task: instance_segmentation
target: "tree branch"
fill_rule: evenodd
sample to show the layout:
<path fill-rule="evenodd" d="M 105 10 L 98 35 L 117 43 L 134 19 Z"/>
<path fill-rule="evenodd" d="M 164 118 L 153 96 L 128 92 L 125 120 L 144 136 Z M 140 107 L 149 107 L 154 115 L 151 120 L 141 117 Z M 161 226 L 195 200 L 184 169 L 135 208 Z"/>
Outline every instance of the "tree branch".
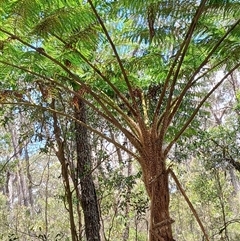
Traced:
<path fill-rule="evenodd" d="M 101 93 L 101 95 L 94 93 L 94 97 L 92 92 L 89 88 L 88 90 L 98 103 L 100 104 L 104 111 L 106 111 L 107 115 L 103 112 L 101 111 L 93 104 L 86 99 L 82 97 L 79 93 L 70 89 L 64 85 L 58 82 L 53 79 L 48 77 L 32 71 L 24 67 L 15 65 L 7 62 L 3 61 L 0 60 L 0 63 L 19 69 L 34 76 L 36 76 L 48 81 L 51 83 L 55 84 L 70 93 L 71 93 L 81 99 L 91 108 L 97 113 L 105 119 L 116 126 L 118 128 L 130 139 L 131 139 L 133 144 L 136 146 L 138 145 L 138 139 L 142 139 L 141 131 L 140 130 L 136 123 L 126 114 L 107 96 L 103 93 Z M 123 126 L 114 116 L 109 110 L 106 106 L 106 104 L 110 106 L 112 108 L 122 116 L 124 121 L 128 124 L 129 128 L 133 131 L 133 135 L 123 127 Z M 71 80 L 66 77 L 64 78 L 68 79 L 69 81 Z M 83 89 L 85 86 L 84 84 Z"/>
<path fill-rule="evenodd" d="M 204 66 L 208 63 L 208 61 L 211 57 L 216 51 L 217 49 L 226 38 L 232 31 L 240 22 L 240 18 L 239 20 L 235 22 L 232 26 L 217 43 L 208 54 L 201 64 L 199 66 L 192 75 L 187 83 L 185 87 L 177 98 L 179 98 L 178 99 L 173 109 L 172 110 L 168 120 L 168 122 L 171 122 L 172 119 L 177 112 L 182 102 L 182 100 L 187 92 L 197 81 L 200 77 L 198 78 L 194 81 L 195 76 L 198 74 L 203 67 Z M 220 64 L 223 62 L 221 60 L 218 64 L 214 65 L 211 69 L 215 68 Z"/>
<path fill-rule="evenodd" d="M 135 110 L 134 110 L 129 102 L 125 97 L 111 82 L 98 68 L 94 65 L 78 50 L 72 47 L 72 50 L 80 56 L 95 72 L 111 87 L 116 94 L 123 102 L 127 106 L 129 110 L 133 115 L 134 116 L 136 116 L 136 114 Z M 55 37 L 61 42 L 65 44 L 66 46 L 67 42 L 65 41 L 60 37 L 54 34 L 51 34 Z"/>
<path fill-rule="evenodd" d="M 209 241 L 209 238 L 201 221 L 196 211 L 191 202 L 187 196 L 179 181 L 178 180 L 178 179 L 172 169 L 169 168 L 168 171 L 174 180 L 177 186 L 184 197 L 193 214 L 197 221 L 206 239 L 206 241 Z"/>
<path fill-rule="evenodd" d="M 174 81 L 172 85 L 171 83 L 171 89 L 169 96 L 169 104 L 171 101 L 172 96 L 171 92 L 172 92 L 176 82 L 178 75 L 180 69 L 191 39 L 197 22 L 202 12 L 204 6 L 207 0 L 203 0 L 200 4 L 197 10 L 189 28 L 181 45 L 175 57 L 172 65 L 171 66 L 165 81 L 165 83 L 156 108 L 154 118 L 154 123 L 156 123 L 156 120 L 159 113 L 166 90 L 170 82 L 170 80 L 176 66 L 177 66 L 177 70 L 174 76 Z M 180 57 L 180 62 L 179 60 Z"/>
<path fill-rule="evenodd" d="M 94 128 L 93 128 L 85 123 L 78 120 L 74 117 L 66 113 L 61 112 L 55 109 L 53 109 L 49 107 L 39 106 L 39 105 L 27 102 L 1 102 L 0 100 L 0 104 L 5 105 L 11 105 L 26 106 L 39 109 L 43 111 L 48 111 L 56 114 L 62 116 L 67 117 L 67 118 L 77 122 L 79 124 L 83 126 L 89 130 L 93 133 L 94 133 L 106 140 L 120 148 L 125 151 L 132 156 L 137 159 L 139 159 L 139 156 L 129 150 L 123 145 L 113 140 Z"/>
<path fill-rule="evenodd" d="M 133 92 L 132 85 L 131 85 L 124 67 L 116 48 L 116 47 L 111 38 L 108 31 L 105 26 L 105 25 L 97 11 L 93 4 L 92 0 L 88 0 L 89 3 L 91 7 L 101 26 L 111 46 L 116 58 L 120 68 L 126 84 L 128 88 L 129 93 L 133 102 L 134 109 L 136 112 L 137 118 L 140 126 L 143 131 L 146 130 L 146 126 L 144 122 L 144 120 L 141 116 L 140 110 L 136 100 L 135 96 Z"/>
<path fill-rule="evenodd" d="M 173 140 L 168 144 L 167 148 L 166 148 L 164 153 L 167 154 L 176 141 L 179 139 L 182 134 L 187 128 L 197 114 L 199 110 L 206 101 L 211 95 L 224 81 L 227 77 L 233 73 L 236 69 L 240 67 L 240 63 L 233 68 L 217 83 L 206 95 L 201 101 L 198 106 L 197 106 L 192 114 L 181 129 L 180 130 L 175 136 Z"/>
<path fill-rule="evenodd" d="M 158 116 L 162 103 L 164 96 L 165 96 L 167 87 L 170 82 L 173 73 L 173 80 L 170 86 L 170 92 L 168 96 L 167 104 L 165 110 L 165 112 L 163 116 L 161 129 L 159 135 L 159 141 L 160 141 L 159 145 L 162 145 L 163 143 L 164 136 L 168 126 L 169 119 L 169 115 L 171 112 L 171 108 L 170 108 L 172 100 L 172 98 L 175 86 L 178 76 L 180 70 L 185 56 L 187 52 L 193 34 L 197 23 L 200 17 L 204 7 L 207 0 L 202 0 L 197 10 L 193 19 L 183 42 L 178 52 L 170 69 L 167 77 L 165 81 L 164 87 L 159 99 L 157 106 L 155 110 L 153 124 L 154 122 L 154 127 L 153 127 L 156 131 L 157 132 L 158 125 L 159 125 L 157 116 Z M 174 71 L 175 67 L 177 68 L 174 74 Z"/>

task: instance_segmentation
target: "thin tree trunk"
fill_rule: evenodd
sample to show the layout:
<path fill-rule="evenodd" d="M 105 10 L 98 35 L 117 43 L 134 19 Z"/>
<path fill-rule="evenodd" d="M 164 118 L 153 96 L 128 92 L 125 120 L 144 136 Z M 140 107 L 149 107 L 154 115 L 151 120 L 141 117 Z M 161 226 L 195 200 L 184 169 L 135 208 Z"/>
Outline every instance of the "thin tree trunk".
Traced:
<path fill-rule="evenodd" d="M 7 172 L 6 185 L 6 194 L 8 198 L 8 201 L 7 202 L 10 210 L 12 210 L 13 206 L 14 194 L 13 189 L 15 178 L 16 178 L 14 173 L 8 170 Z"/>
<path fill-rule="evenodd" d="M 84 215 L 85 226 L 85 230 L 87 241 L 100 241 L 100 218 L 99 214 L 97 198 L 96 194 L 95 187 L 91 173 L 91 154 L 90 147 L 88 139 L 87 129 L 78 123 L 76 121 L 75 126 L 76 134 L 77 164 L 78 176 L 80 180 L 81 192 L 81 202 Z M 86 123 L 86 110 L 85 105 L 79 98 L 77 104 L 75 108 L 75 118 L 80 121 Z"/>
<path fill-rule="evenodd" d="M 232 185 L 234 189 L 234 193 L 236 194 L 240 192 L 240 183 L 237 176 L 236 175 L 234 171 L 234 168 L 230 167 L 229 170 L 229 172 L 231 180 Z"/>
<path fill-rule="evenodd" d="M 27 207 L 28 206 L 27 197 L 26 192 L 27 194 L 26 187 L 26 182 L 25 177 L 23 173 L 21 160 L 18 160 L 17 171 L 17 180 L 19 193 L 19 197 L 20 197 L 18 201 L 19 205 L 23 205 L 22 204 Z"/>
<path fill-rule="evenodd" d="M 126 198 L 125 213 L 124 215 L 126 220 L 125 223 L 125 228 L 123 232 L 123 241 L 127 241 L 129 238 L 130 222 L 130 198 L 132 187 L 131 189 L 130 184 L 127 188 Z M 128 166 L 128 176 L 129 178 L 132 173 L 132 163 L 129 159 Z"/>
<path fill-rule="evenodd" d="M 225 228 L 224 229 L 224 235 L 225 233 L 224 238 L 225 240 L 229 241 L 228 232 L 228 228 L 226 216 L 226 209 L 224 199 L 223 188 L 220 180 L 219 171 L 217 170 L 214 171 L 215 177 L 215 179 L 217 183 L 217 187 L 218 197 L 220 204 L 221 210 L 222 212 L 223 224 Z"/>
<path fill-rule="evenodd" d="M 17 167 L 16 177 L 17 183 L 18 200 L 18 204 L 28 206 L 27 195 L 27 188 L 26 179 L 23 172 L 23 166 L 21 158 L 22 148 L 21 149 L 19 142 L 18 144 L 19 136 L 17 132 L 17 126 L 14 126 L 14 127 L 9 124 L 9 131 L 11 134 L 11 138 L 14 151 L 14 155 L 17 160 L 18 160 Z"/>
<path fill-rule="evenodd" d="M 69 216 L 70 220 L 71 234 L 72 241 L 77 241 L 77 236 L 75 224 L 74 219 L 74 212 L 72 198 L 72 193 L 69 180 L 68 169 L 68 164 L 65 156 L 64 145 L 65 141 L 61 139 L 61 130 L 58 124 L 58 121 L 56 113 L 53 113 L 53 125 L 54 133 L 56 140 L 58 148 L 55 152 L 57 157 L 61 164 L 61 168 L 62 168 L 61 172 L 63 179 L 64 186 L 66 194 L 66 197 L 68 205 Z M 55 109 L 55 101 L 53 98 L 51 105 L 52 108 Z"/>
<path fill-rule="evenodd" d="M 76 171 L 76 168 L 73 162 L 70 164 L 72 165 L 71 170 L 71 175 L 74 186 L 74 188 L 76 195 L 78 202 L 77 200 L 76 207 L 78 219 L 78 223 L 77 227 L 78 227 L 77 233 L 78 237 L 78 240 L 82 240 L 82 234 L 83 230 L 82 225 L 82 218 L 81 205 L 80 201 L 81 197 L 79 185 L 79 182 Z"/>
<path fill-rule="evenodd" d="M 48 204 L 49 190 L 49 186 L 48 188 L 49 182 L 49 161 L 48 159 L 47 168 L 46 184 L 45 189 L 45 210 L 44 214 L 45 222 L 45 234 L 47 238 L 48 234 L 48 231 L 49 227 L 48 229 L 49 224 L 48 217 Z"/>
<path fill-rule="evenodd" d="M 30 170 L 29 154 L 28 153 L 27 147 L 25 147 L 25 154 L 26 170 L 28 182 L 28 189 L 27 187 L 28 195 L 28 202 L 32 208 L 33 206 L 33 200 L 32 185 L 32 176 Z"/>

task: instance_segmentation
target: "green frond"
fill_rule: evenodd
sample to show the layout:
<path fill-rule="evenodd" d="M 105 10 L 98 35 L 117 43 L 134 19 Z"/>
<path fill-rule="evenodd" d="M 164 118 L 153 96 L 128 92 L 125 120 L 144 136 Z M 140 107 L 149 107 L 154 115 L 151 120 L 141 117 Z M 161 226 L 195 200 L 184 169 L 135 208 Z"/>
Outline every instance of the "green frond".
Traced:
<path fill-rule="evenodd" d="M 12 15 L 8 16 L 9 20 L 11 20 L 14 28 L 15 28 L 15 33 L 19 33 L 19 30 L 30 31 L 31 27 L 34 22 L 38 22 L 39 18 L 39 13 L 41 10 L 41 5 L 40 5 L 38 0 L 19 0 L 11 3 L 13 4 L 11 6 L 10 4 L 12 11 Z"/>
<path fill-rule="evenodd" d="M 222 12 L 222 17 L 224 18 L 231 15 L 234 17 L 239 18 L 240 14 L 240 2 L 237 0 L 210 0 L 207 5 L 206 8 L 206 10 L 211 12 L 214 14 Z"/>
<path fill-rule="evenodd" d="M 48 14 L 43 14 L 42 18 L 37 25 L 33 28 L 32 34 L 36 36 L 42 36 L 47 40 L 49 37 L 51 42 L 53 40 L 49 36 L 54 36 L 64 41 L 63 47 L 66 49 L 74 47 L 85 51 L 88 56 L 87 50 L 92 51 L 92 49 L 96 47 L 97 41 L 99 37 L 98 33 L 97 28 L 95 17 L 88 7 L 83 5 L 79 5 L 78 7 L 74 7 L 66 6 L 58 9 L 54 9 L 49 14 L 49 10 L 47 8 Z"/>
<path fill-rule="evenodd" d="M 39 22 L 35 27 L 33 31 L 36 34 L 43 34 L 54 33 L 66 35 L 72 32 L 76 32 L 78 29 L 85 28 L 92 24 L 95 20 L 93 15 L 88 8 L 87 8 L 83 6 L 80 6 L 76 8 L 72 7 L 64 7 L 54 10 L 49 13 L 49 9 L 47 9 L 47 13 L 43 14 L 43 15 Z"/>

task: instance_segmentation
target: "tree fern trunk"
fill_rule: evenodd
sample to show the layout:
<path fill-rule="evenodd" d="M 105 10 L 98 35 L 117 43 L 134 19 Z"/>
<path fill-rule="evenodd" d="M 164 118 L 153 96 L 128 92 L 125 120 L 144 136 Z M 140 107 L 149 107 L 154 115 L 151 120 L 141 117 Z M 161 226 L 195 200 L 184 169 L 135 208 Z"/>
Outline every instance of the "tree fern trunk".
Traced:
<path fill-rule="evenodd" d="M 170 217 L 169 208 L 170 196 L 169 192 L 168 179 L 168 172 L 166 168 L 166 158 L 162 154 L 161 148 L 156 146 L 153 139 L 149 138 L 149 140 L 145 149 L 145 154 L 140 162 L 141 166 L 142 166 L 144 182 L 150 199 L 150 218 L 149 237 L 149 241 L 174 241 L 172 233 L 171 225 L 173 221 Z"/>
<path fill-rule="evenodd" d="M 150 231 L 149 235 L 150 235 L 149 241 L 174 241 L 172 234 L 172 232 L 171 225 L 173 221 L 170 217 L 169 210 L 169 199 L 168 178 L 168 174 L 165 172 L 156 179 L 152 184 L 152 193 L 150 198 L 151 204 L 150 209 L 151 207 L 150 214 Z"/>
<path fill-rule="evenodd" d="M 88 139 L 87 129 L 78 123 L 75 123 L 76 137 L 77 161 L 78 176 L 80 180 L 81 192 L 81 203 L 84 215 L 85 226 L 85 230 L 87 241 L 100 241 L 100 220 L 98 206 L 97 198 L 95 190 L 95 187 L 91 173 L 91 153 L 89 144 Z M 86 111 L 85 104 L 78 98 L 78 102 L 75 108 L 75 118 L 80 121 L 86 123 Z"/>

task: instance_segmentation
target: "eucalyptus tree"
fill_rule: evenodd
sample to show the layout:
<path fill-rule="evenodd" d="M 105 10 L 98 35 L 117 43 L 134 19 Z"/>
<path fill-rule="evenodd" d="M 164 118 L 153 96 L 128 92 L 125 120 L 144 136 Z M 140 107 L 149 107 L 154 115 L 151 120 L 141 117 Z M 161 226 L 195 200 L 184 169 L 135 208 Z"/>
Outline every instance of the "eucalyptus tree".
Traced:
<path fill-rule="evenodd" d="M 173 176 L 179 186 L 177 179 L 167 162 L 168 153 L 182 135 L 194 133 L 194 119 L 211 94 L 235 71 L 239 69 L 239 53 L 240 14 L 238 1 L 195 0 L 163 1 L 152 0 L 148 1 L 86 1 L 46 0 L 2 1 L 0 30 L 1 44 L 1 76 L 2 80 L 1 103 L 11 105 L 23 105 L 29 108 L 38 108 L 45 112 L 49 111 L 70 118 L 130 154 L 140 163 L 144 182 L 150 201 L 150 216 L 149 241 L 174 241 L 171 226 L 174 221 L 170 218 L 169 205 L 169 197 L 170 193 L 168 183 L 169 173 Z M 76 118 L 74 114 L 74 106 L 77 107 L 76 99 L 80 99 L 96 113 L 121 131 L 135 149 L 130 151 L 122 142 L 117 142 L 107 133 L 102 133 L 92 126 Z M 68 105 L 73 108 L 71 112 L 51 108 L 50 99 L 57 93 L 69 94 Z M 34 97 L 34 91 L 38 91 L 46 100 L 44 104 Z M 208 76 L 216 76 L 215 85 L 209 85 Z M 23 88 L 21 82 L 27 83 L 31 88 Z M 198 220 L 206 238 L 208 239 L 200 220 Z M 221 67 L 223 75 L 216 75 Z"/>
<path fill-rule="evenodd" d="M 29 119 L 24 117 L 21 112 L 20 108 L 3 108 L 0 118 L 1 132 L 1 153 L 0 158 L 2 167 L 1 168 L 1 175 L 4 176 L 5 174 L 5 187 L 2 192 L 8 197 L 8 201 L 9 209 L 12 210 L 17 200 L 18 205 L 23 205 L 29 207 L 29 211 L 32 212 L 33 202 L 32 181 L 32 177 L 30 172 L 29 153 L 29 143 L 31 139 L 31 130 L 27 127 L 31 126 Z M 8 165 L 11 161 L 13 165 Z M 25 168 L 27 174 L 25 176 Z"/>

